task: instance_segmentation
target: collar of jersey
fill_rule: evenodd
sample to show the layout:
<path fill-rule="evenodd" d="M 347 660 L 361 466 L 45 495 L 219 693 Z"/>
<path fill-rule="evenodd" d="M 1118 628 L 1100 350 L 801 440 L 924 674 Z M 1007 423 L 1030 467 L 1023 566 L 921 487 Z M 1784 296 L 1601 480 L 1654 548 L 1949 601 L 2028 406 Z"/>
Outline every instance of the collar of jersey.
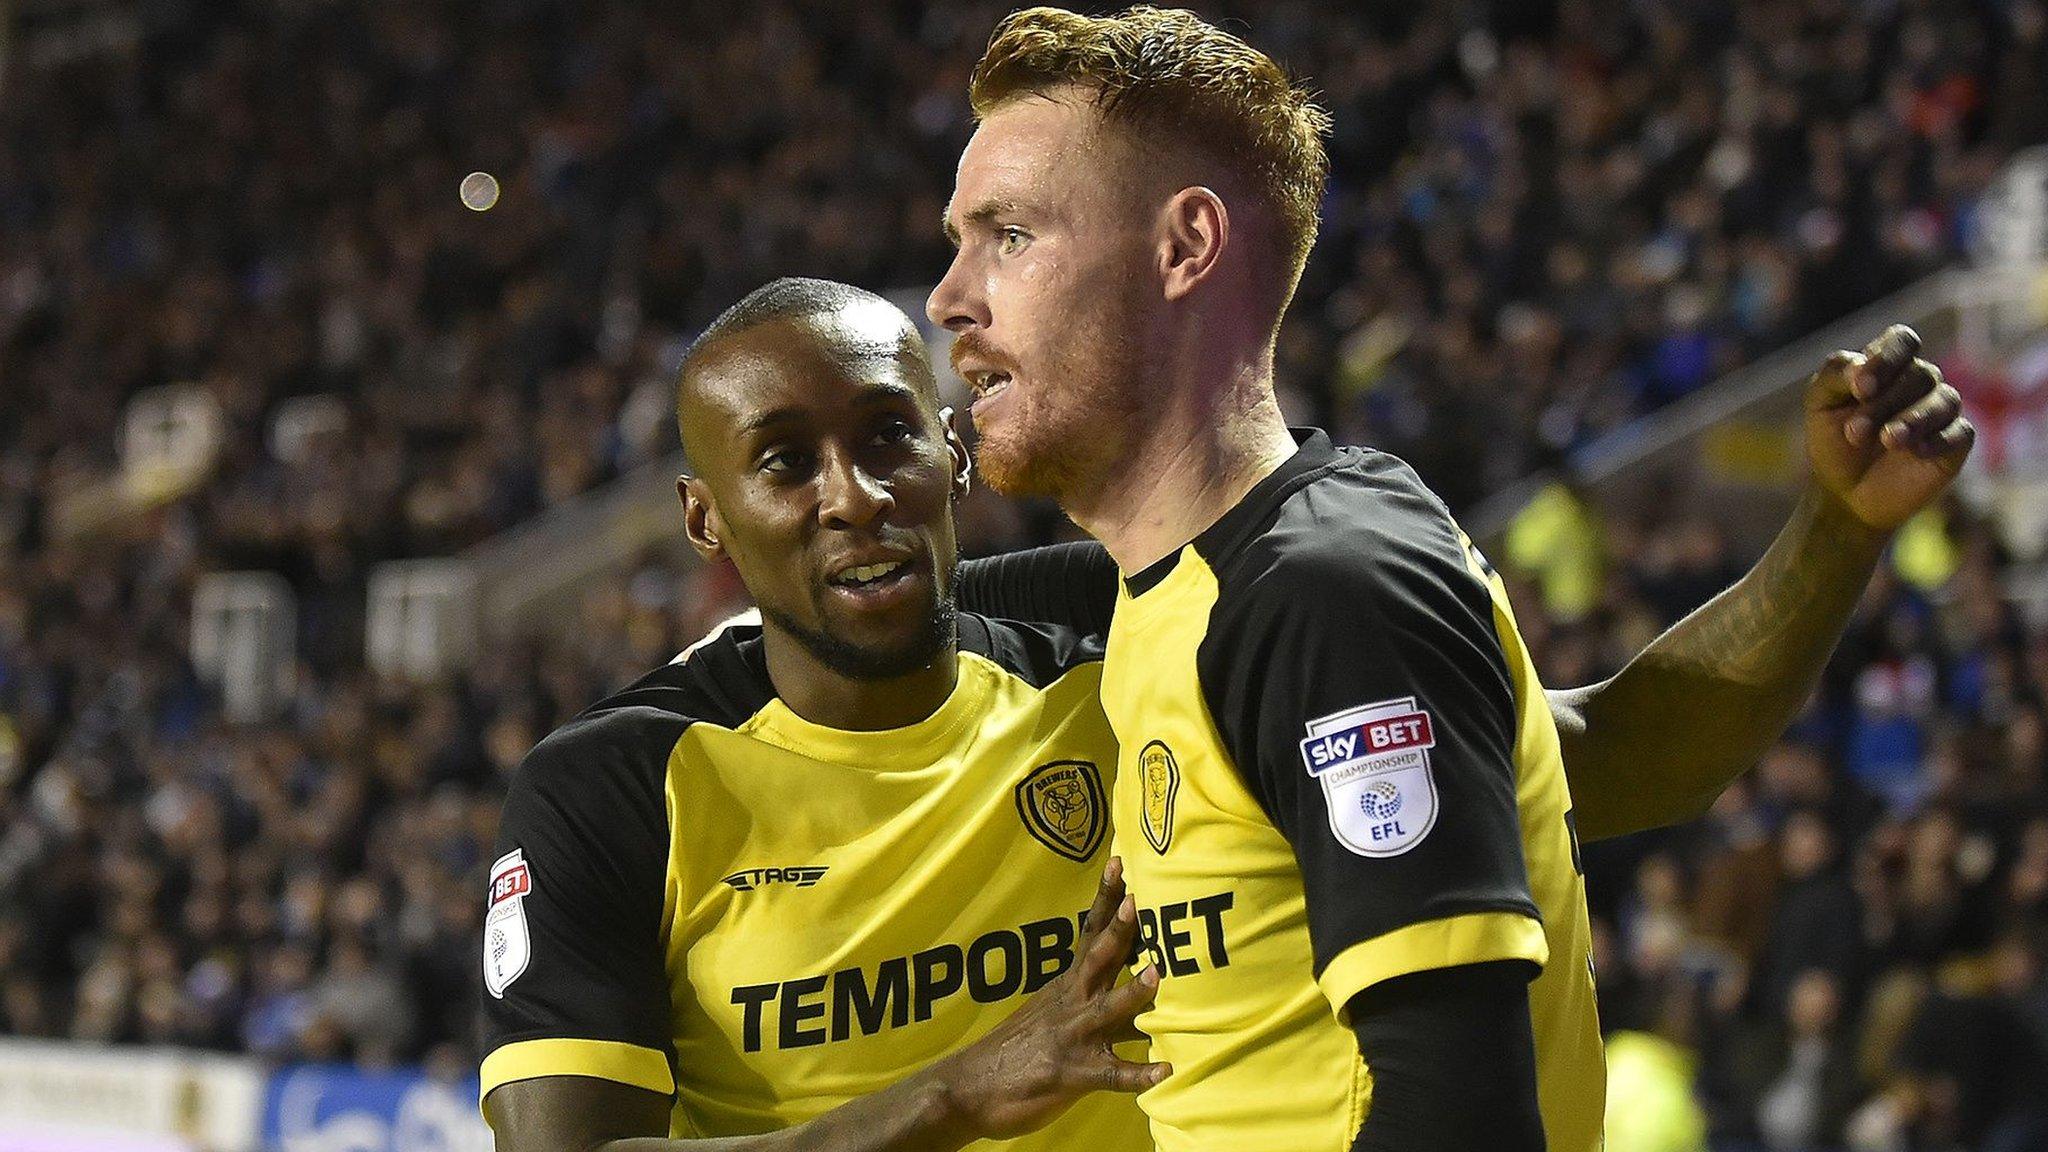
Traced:
<path fill-rule="evenodd" d="M 1124 589 L 1130 598 L 1140 597 L 1163 583 L 1178 566 L 1188 547 L 1193 547 L 1214 566 L 1219 558 L 1232 552 L 1253 527 L 1306 475 L 1337 460 L 1338 453 L 1325 431 L 1310 427 L 1289 428 L 1298 449 L 1250 490 L 1240 501 L 1186 545 L 1134 574 L 1124 577 Z"/>
<path fill-rule="evenodd" d="M 958 675 L 953 691 L 931 716 L 908 726 L 877 730 L 845 730 L 813 723 L 796 714 L 779 697 L 772 700 L 737 730 L 741 733 L 807 757 L 873 771 L 912 771 L 932 767 L 940 752 L 956 743 L 970 724 L 982 714 L 999 670 L 995 664 L 976 653 L 962 651 L 957 655 Z"/>

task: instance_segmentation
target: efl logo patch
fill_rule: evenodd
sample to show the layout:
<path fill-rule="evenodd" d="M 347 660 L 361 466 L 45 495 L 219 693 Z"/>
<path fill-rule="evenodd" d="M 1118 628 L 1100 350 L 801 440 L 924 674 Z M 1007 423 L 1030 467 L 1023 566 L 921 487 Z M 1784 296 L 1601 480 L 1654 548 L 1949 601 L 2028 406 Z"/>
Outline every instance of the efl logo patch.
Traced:
<path fill-rule="evenodd" d="M 1309 722 L 1300 749 L 1304 766 L 1323 785 L 1333 833 L 1348 850 L 1368 857 L 1387 857 L 1402 854 L 1420 842 L 1433 827 L 1438 811 L 1438 796 L 1431 770 L 1430 750 L 1435 744 L 1431 716 L 1412 696 L 1353 708 Z"/>
<path fill-rule="evenodd" d="M 1096 765 L 1087 761 L 1064 760 L 1048 763 L 1033 770 L 1015 789 L 1016 804 L 1023 823 L 1035 839 L 1062 857 L 1081 863 L 1091 859 L 1107 828 L 1103 788 Z"/>
<path fill-rule="evenodd" d="M 531 958 L 530 935 L 523 908 L 524 900 L 533 890 L 532 872 L 523 858 L 523 849 L 515 849 L 493 863 L 490 875 L 489 904 L 484 929 L 482 962 L 485 986 L 493 997 L 502 999 L 506 988 L 526 970 Z"/>

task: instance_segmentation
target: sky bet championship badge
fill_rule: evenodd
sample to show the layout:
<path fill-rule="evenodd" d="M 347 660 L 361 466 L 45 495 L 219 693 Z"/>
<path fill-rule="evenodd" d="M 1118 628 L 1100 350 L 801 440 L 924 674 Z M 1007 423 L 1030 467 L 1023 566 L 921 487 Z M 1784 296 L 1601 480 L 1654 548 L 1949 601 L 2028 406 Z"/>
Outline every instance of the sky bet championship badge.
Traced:
<path fill-rule="evenodd" d="M 531 953 L 528 925 L 523 908 L 524 898 L 532 891 L 533 881 L 521 849 L 516 849 L 495 861 L 490 874 L 489 903 L 484 929 L 483 952 L 483 974 L 486 987 L 493 997 L 502 999 L 506 988 L 527 968 Z"/>
<path fill-rule="evenodd" d="M 1309 774 L 1319 780 L 1325 793 L 1333 834 L 1351 851 L 1371 858 L 1401 855 L 1421 841 L 1432 828 L 1438 812 L 1438 797 L 1431 771 L 1429 750 L 1435 745 L 1430 715 L 1411 696 L 1357 707 L 1309 722 L 1300 750 Z"/>

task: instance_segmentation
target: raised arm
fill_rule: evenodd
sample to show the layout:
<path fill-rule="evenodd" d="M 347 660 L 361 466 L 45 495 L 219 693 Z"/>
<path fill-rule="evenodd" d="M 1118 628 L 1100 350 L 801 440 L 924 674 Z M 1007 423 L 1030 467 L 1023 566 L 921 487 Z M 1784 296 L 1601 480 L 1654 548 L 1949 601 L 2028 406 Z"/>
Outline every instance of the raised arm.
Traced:
<path fill-rule="evenodd" d="M 1062 625 L 1086 634 L 1107 634 L 1117 596 L 1119 576 L 1115 563 L 1099 543 L 1088 541 L 1047 546 L 962 562 L 956 580 L 959 606 L 978 613 L 1022 621 Z"/>
<path fill-rule="evenodd" d="M 1935 365 L 1917 358 L 1921 341 L 1909 327 L 1894 325 L 1858 353 L 1837 352 L 1807 381 L 1804 425 L 1812 476 L 1786 526 L 1757 565 L 1736 584 L 1685 618 L 1603 683 L 1548 693 L 1562 741 L 1564 760 L 1582 837 L 1596 839 L 1671 824 L 1701 815 L 1729 782 L 1754 765 L 1804 705 L 1894 530 L 1944 491 L 1966 461 L 1976 433 Z"/>
<path fill-rule="evenodd" d="M 558 1075 L 503 1083 L 483 1100 L 500 1152 L 949 1152 L 978 1140 L 1012 1138 L 1040 1128 L 1092 1090 L 1141 1092 L 1165 1078 L 1166 1066 L 1122 1061 L 1110 1046 L 1133 1036 L 1132 1020 L 1152 1002 L 1159 978 L 1150 967 L 1136 980 L 1116 984 L 1135 939 L 1135 914 L 1113 860 L 1092 905 L 1075 963 L 979 1041 L 882 1091 L 859 1098 L 806 1123 L 773 1132 L 732 1137 L 668 1139 L 670 1098 L 654 1091 L 594 1076 Z"/>

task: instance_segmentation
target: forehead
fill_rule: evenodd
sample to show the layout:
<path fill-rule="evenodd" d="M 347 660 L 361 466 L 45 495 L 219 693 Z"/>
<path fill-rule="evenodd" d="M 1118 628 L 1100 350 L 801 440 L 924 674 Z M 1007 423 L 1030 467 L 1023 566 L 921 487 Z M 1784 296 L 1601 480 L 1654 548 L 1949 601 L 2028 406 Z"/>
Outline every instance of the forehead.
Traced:
<path fill-rule="evenodd" d="M 915 358 L 913 341 L 920 339 L 898 310 L 877 302 L 860 302 L 827 312 L 765 321 L 723 340 L 704 370 L 698 393 L 708 407 L 743 428 L 766 412 L 795 416 L 869 398 L 878 399 L 908 391 L 923 404 L 934 403 L 932 384 Z"/>
<path fill-rule="evenodd" d="M 1108 135 L 1097 114 L 1079 94 L 1055 96 L 1026 96 L 1003 104 L 983 119 L 963 152 L 956 175 L 956 188 L 948 217 L 970 214 L 990 200 L 1019 198 L 1029 195 L 1042 198 L 1048 193 L 1085 182 L 1073 179 L 1075 162 L 1090 160 L 1105 146 Z"/>

